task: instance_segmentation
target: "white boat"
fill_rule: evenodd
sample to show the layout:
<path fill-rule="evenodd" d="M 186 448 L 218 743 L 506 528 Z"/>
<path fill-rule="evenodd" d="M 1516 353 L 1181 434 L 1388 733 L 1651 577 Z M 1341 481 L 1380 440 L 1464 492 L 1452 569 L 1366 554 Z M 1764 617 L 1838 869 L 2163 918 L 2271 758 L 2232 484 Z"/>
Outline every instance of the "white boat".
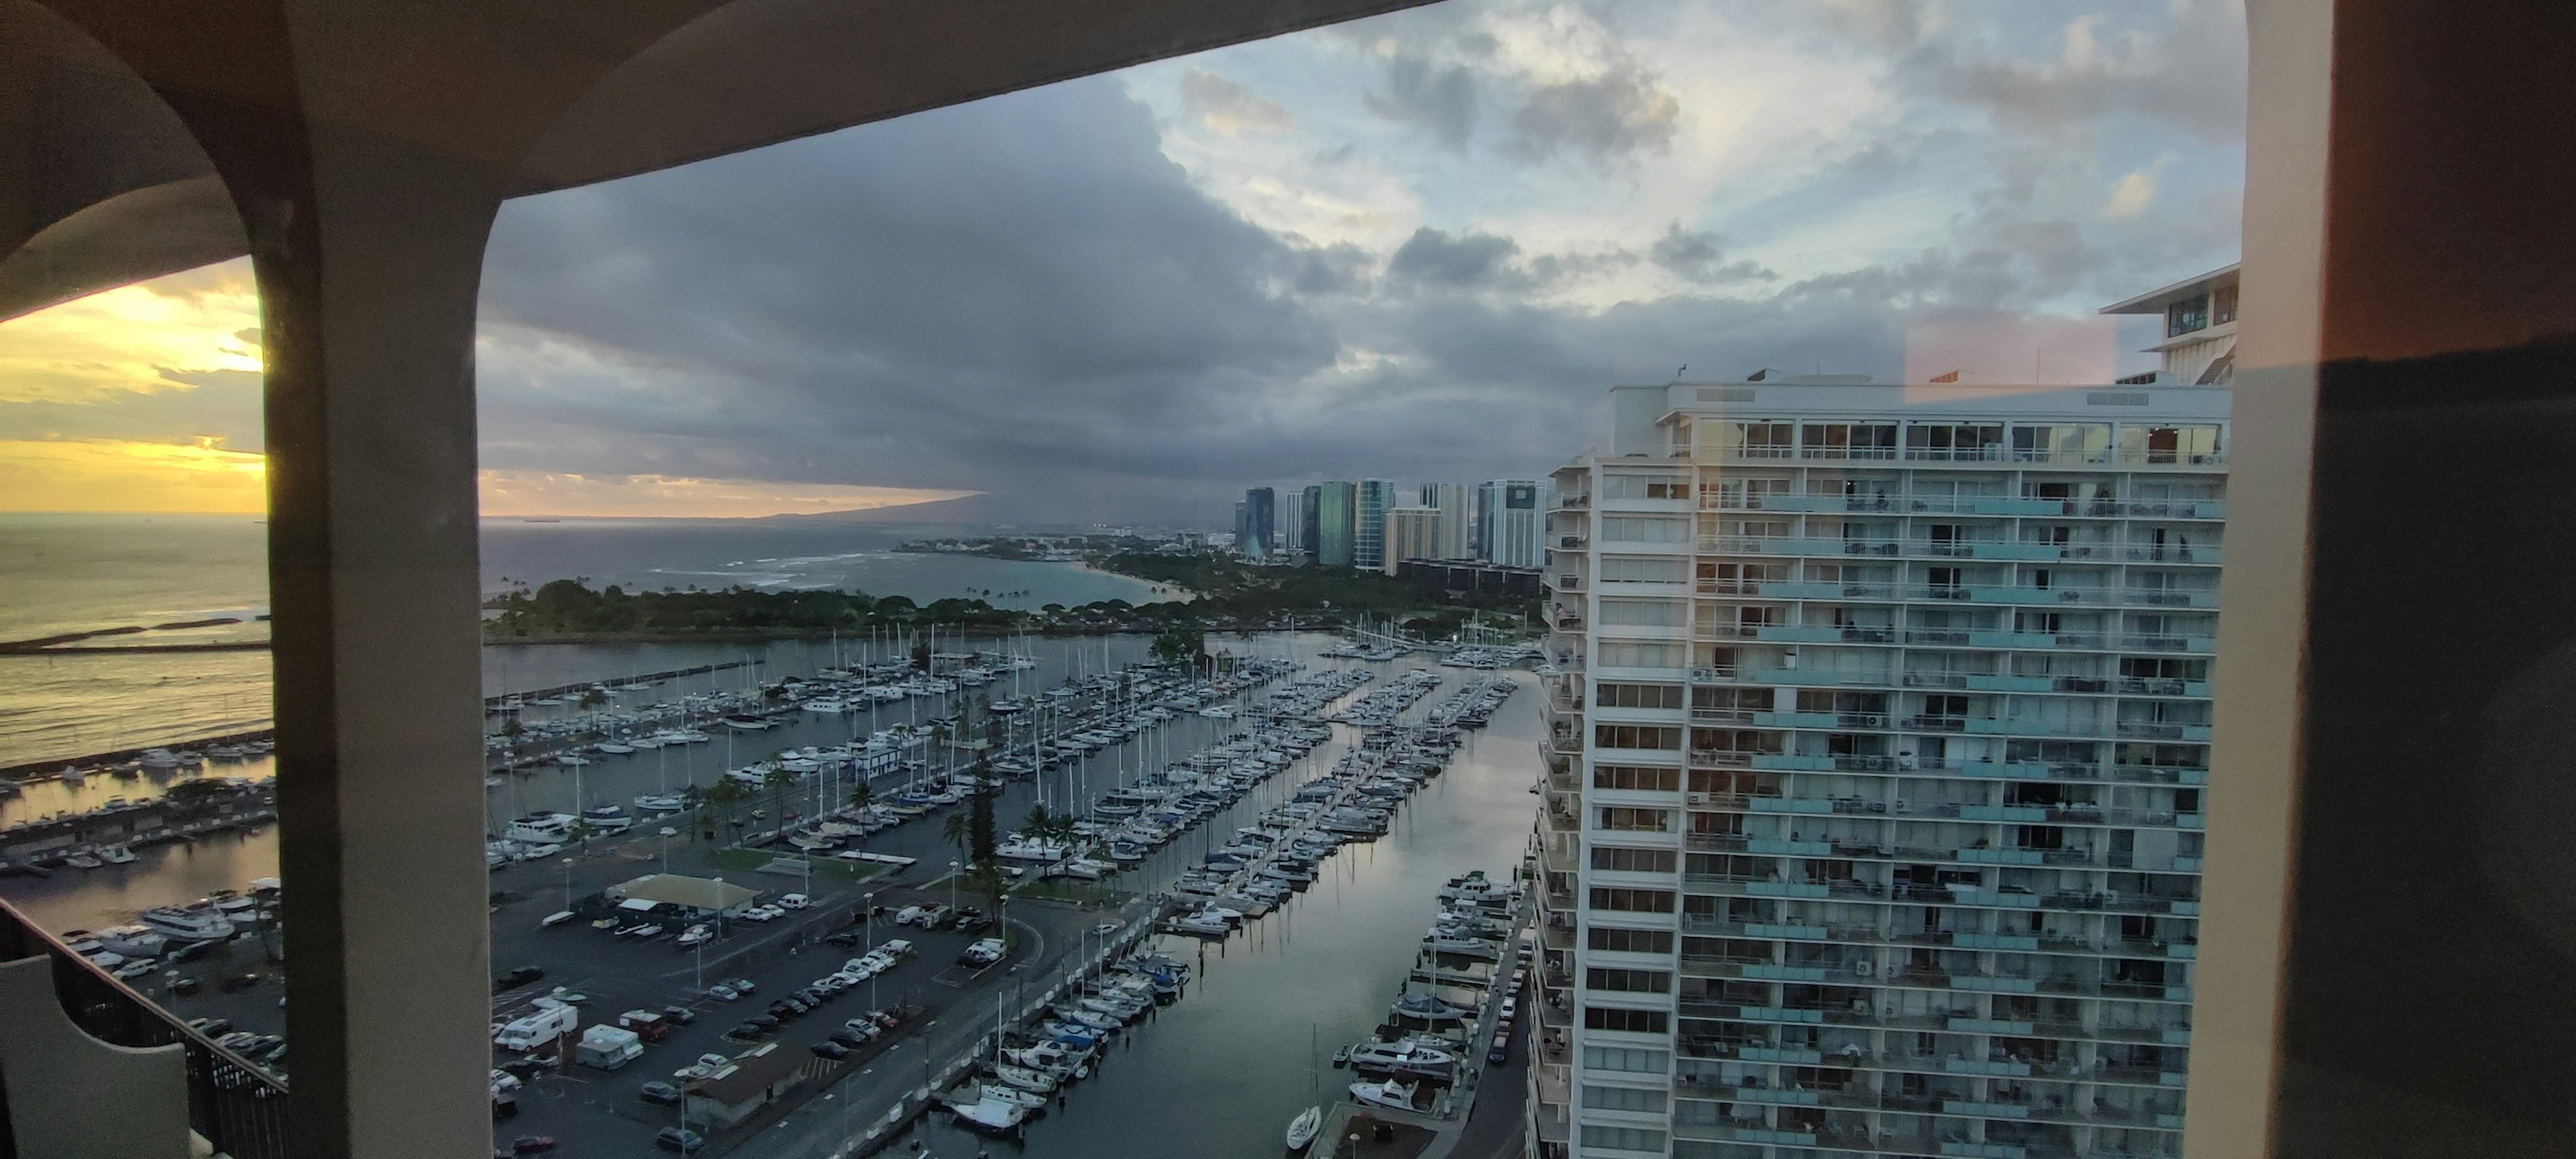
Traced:
<path fill-rule="evenodd" d="M 1311 1106 L 1293 1119 L 1286 1131 L 1286 1145 L 1289 1151 L 1299 1151 L 1310 1145 L 1318 1134 L 1322 1123 L 1322 1107 Z"/>
<path fill-rule="evenodd" d="M 1440 1048 L 1428 1045 L 1409 1037 L 1395 1042 L 1365 1042 L 1354 1047 L 1348 1057 L 1348 1064 L 1357 1069 L 1434 1077 L 1447 1077 L 1455 1070 L 1457 1057 Z"/>
<path fill-rule="evenodd" d="M 1382 1082 L 1360 1082 L 1352 1084 L 1349 1089 L 1353 1099 L 1363 1105 L 1377 1106 L 1413 1110 L 1417 1087 L 1415 1083 L 1391 1078 Z"/>
<path fill-rule="evenodd" d="M 1054 1078 L 1041 1072 L 1027 1068 L 1008 1064 L 998 1064 L 993 1067 L 993 1075 L 1004 1084 L 1041 1094 L 1050 1093 L 1059 1085 Z"/>
<path fill-rule="evenodd" d="M 1000 1102 L 1030 1110 L 1042 1109 L 1047 1102 L 1044 1096 L 1002 1084 L 983 1084 L 978 1087 L 979 1102 Z"/>
<path fill-rule="evenodd" d="M 186 907 L 162 906 L 144 910 L 139 916 L 141 924 L 173 941 L 190 942 L 220 941 L 234 936 L 235 927 L 230 920 L 211 907 Z"/>
<path fill-rule="evenodd" d="M 112 844 L 99 849 L 99 857 L 108 864 L 130 864 L 138 859 L 125 844 Z"/>
<path fill-rule="evenodd" d="M 662 795 L 648 794 L 635 797 L 632 801 L 638 811 L 652 813 L 674 813 L 684 811 L 686 807 L 685 799 L 677 795 Z"/>
<path fill-rule="evenodd" d="M 103 948 L 131 958 L 158 958 L 166 948 L 168 938 L 145 926 L 139 925 L 123 925 L 100 931 L 94 936 Z"/>
<path fill-rule="evenodd" d="M 71 867 L 86 870 L 100 868 L 104 863 L 99 858 L 87 852 L 77 852 L 70 855 L 65 859 L 65 863 Z"/>
<path fill-rule="evenodd" d="M 1471 1012 L 1468 1008 L 1452 1005 L 1432 995 L 1406 995 L 1391 1007 L 1392 1014 L 1400 1018 L 1411 1018 L 1433 1023 L 1460 1021 Z"/>
<path fill-rule="evenodd" d="M 997 1132 L 1005 1132 L 1015 1129 L 1026 1120 L 1029 1113 L 1027 1108 L 992 1099 L 985 1099 L 972 1104 L 951 1105 L 959 1120 L 981 1130 Z"/>

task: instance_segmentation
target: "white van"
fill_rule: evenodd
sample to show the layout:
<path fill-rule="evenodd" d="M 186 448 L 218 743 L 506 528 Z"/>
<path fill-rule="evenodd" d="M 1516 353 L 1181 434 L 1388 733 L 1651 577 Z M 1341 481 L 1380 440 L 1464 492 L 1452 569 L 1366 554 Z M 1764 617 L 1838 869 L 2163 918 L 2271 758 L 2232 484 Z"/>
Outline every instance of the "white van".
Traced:
<path fill-rule="evenodd" d="M 521 1052 L 531 1051 L 573 1031 L 578 1023 L 578 1008 L 549 998 L 537 999 L 535 1011 L 508 1022 L 493 1037 L 494 1046 L 504 1049 Z"/>
<path fill-rule="evenodd" d="M 915 951 L 914 945 L 906 939 L 896 938 L 886 940 L 878 945 L 877 949 L 898 960 L 911 956 Z"/>
<path fill-rule="evenodd" d="M 582 1035 L 575 1053 L 575 1061 L 582 1065 L 601 1070 L 614 1070 L 642 1055 L 643 1051 L 639 1035 L 632 1030 L 601 1024 L 588 1028 Z"/>
<path fill-rule="evenodd" d="M 897 912 L 894 918 L 895 923 L 900 926 L 909 926 L 920 920 L 927 911 L 921 905 L 908 906 Z"/>

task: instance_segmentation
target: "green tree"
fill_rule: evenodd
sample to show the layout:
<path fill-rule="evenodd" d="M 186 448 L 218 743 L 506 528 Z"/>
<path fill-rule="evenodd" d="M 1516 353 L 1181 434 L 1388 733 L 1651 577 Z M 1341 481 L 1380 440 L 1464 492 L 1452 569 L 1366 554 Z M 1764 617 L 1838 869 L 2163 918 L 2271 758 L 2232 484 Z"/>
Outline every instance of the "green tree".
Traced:
<path fill-rule="evenodd" d="M 781 768 L 773 767 L 764 774 L 762 779 L 764 787 L 770 790 L 770 801 L 772 810 L 778 812 L 783 820 L 784 810 L 783 799 L 787 790 L 792 787 L 796 779 L 795 775 Z"/>
<path fill-rule="evenodd" d="M 942 828 L 942 839 L 958 847 L 962 859 L 971 859 L 972 824 L 968 813 L 952 812 L 945 817 Z"/>
<path fill-rule="evenodd" d="M 1176 625 L 1155 637 L 1149 649 L 1149 654 L 1156 662 L 1188 665 L 1196 669 L 1204 655 L 1204 631 L 1198 624 Z"/>
<path fill-rule="evenodd" d="M 596 709 L 604 706 L 607 702 L 607 695 L 601 690 L 595 687 L 584 691 L 578 700 L 578 707 L 585 709 Z"/>
<path fill-rule="evenodd" d="M 872 807 L 876 801 L 876 795 L 871 782 L 863 776 L 852 787 L 849 794 L 849 804 L 854 808 L 863 810 Z"/>
<path fill-rule="evenodd" d="M 997 828 L 994 811 L 997 793 L 979 792 L 969 798 L 968 816 L 970 825 L 971 859 L 979 865 L 990 865 L 994 860 L 997 847 Z"/>
<path fill-rule="evenodd" d="M 719 818 L 726 822 L 732 821 L 734 809 L 751 795 L 750 790 L 734 779 L 728 776 L 719 778 L 716 783 L 705 791 L 703 799 L 707 806 L 718 811 Z M 712 840 L 716 835 L 714 831 L 710 830 L 705 833 L 706 838 Z"/>
<path fill-rule="evenodd" d="M 926 638 L 916 643 L 911 654 L 912 664 L 915 670 L 926 674 L 930 672 L 932 651 Z"/>

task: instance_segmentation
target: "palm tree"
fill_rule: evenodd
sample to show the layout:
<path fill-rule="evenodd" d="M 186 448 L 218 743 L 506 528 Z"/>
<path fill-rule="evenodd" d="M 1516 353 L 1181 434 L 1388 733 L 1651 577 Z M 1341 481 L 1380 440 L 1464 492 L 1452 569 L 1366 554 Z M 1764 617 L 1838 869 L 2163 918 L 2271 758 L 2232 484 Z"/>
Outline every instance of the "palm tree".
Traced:
<path fill-rule="evenodd" d="M 784 810 L 781 800 L 787 788 L 793 785 L 795 776 L 782 768 L 773 767 L 763 775 L 763 785 L 771 791 L 771 804 L 773 809 L 779 811 L 783 817 Z"/>
<path fill-rule="evenodd" d="M 968 856 L 972 830 L 970 818 L 966 812 L 952 810 L 943 821 L 942 838 L 960 848 L 961 860 Z"/>
<path fill-rule="evenodd" d="M 871 807 L 875 802 L 876 798 L 871 782 L 863 777 L 850 788 L 849 803 L 854 808 L 863 810 Z"/>
<path fill-rule="evenodd" d="M 733 807 L 749 796 L 749 790 L 732 778 L 728 776 L 719 778 L 704 794 L 704 800 L 707 805 L 722 811 L 726 820 L 730 820 Z M 708 839 L 714 839 L 714 833 L 710 831 L 706 835 Z"/>

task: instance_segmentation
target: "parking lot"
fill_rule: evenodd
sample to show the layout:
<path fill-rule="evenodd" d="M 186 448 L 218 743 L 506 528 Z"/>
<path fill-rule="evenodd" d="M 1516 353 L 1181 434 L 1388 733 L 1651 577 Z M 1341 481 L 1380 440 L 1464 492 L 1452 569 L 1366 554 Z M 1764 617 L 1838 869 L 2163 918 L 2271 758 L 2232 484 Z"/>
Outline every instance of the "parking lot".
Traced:
<path fill-rule="evenodd" d="M 495 1021 L 561 989 L 582 1001 L 582 1026 L 614 1022 L 623 1010 L 680 1007 L 695 1017 L 618 1070 L 603 1072 L 569 1062 L 530 1073 L 516 1093 L 517 1113 L 494 1128 L 498 1148 L 522 1136 L 551 1136 L 557 1155 L 632 1156 L 653 1151 L 658 1130 L 681 1124 L 681 1108 L 648 1102 L 639 1093 L 644 1082 L 665 1081 L 705 1053 L 737 1056 L 760 1042 L 776 1042 L 803 1062 L 806 1080 L 780 1100 L 790 1106 L 851 1075 L 896 1091 L 920 1084 L 927 1067 L 954 1051 L 954 1032 L 938 1035 L 940 1050 L 923 1050 L 921 1039 L 948 1010 L 989 1011 L 996 993 L 1008 996 L 1073 950 L 1098 916 L 1063 907 L 1022 903 L 1006 907 L 1010 952 L 980 969 L 958 964 L 966 947 L 1003 929 L 929 931 L 890 923 L 908 904 L 980 904 L 974 896 L 929 883 L 948 874 L 945 862 L 924 858 L 914 872 L 853 882 L 834 876 L 796 877 L 706 869 L 675 851 L 668 868 L 674 873 L 717 873 L 768 898 L 804 891 L 812 904 L 769 922 L 725 921 L 716 940 L 687 950 L 673 944 L 684 923 L 673 923 L 653 941 L 629 940 L 580 920 L 542 927 L 566 902 L 664 867 L 658 839 L 601 847 L 572 862 L 545 861 L 509 867 L 494 874 L 493 965 L 497 975 L 525 965 L 544 969 L 544 977 L 494 996 Z M 743 1040 L 728 1033 L 891 937 L 909 940 L 916 951 L 893 967 L 769 1032 Z M 919 1016 L 838 1061 L 813 1056 L 810 1047 L 869 1011 L 918 1007 Z M 772 1111 L 735 1128 L 709 1128 L 698 1114 L 688 1125 L 709 1138 L 705 1154 L 722 1154 L 779 1112 Z M 748 978 L 752 993 L 727 1001 L 708 993 L 715 985 Z M 882 913 L 874 922 L 860 920 L 871 894 Z M 928 826 L 905 827 L 928 837 Z"/>

